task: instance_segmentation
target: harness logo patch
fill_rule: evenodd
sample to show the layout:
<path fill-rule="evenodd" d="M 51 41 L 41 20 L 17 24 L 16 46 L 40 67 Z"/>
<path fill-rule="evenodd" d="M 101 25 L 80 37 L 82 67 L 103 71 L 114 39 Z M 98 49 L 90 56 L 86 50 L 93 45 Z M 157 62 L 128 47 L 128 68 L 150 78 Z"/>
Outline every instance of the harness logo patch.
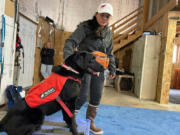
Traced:
<path fill-rule="evenodd" d="M 40 95 L 40 98 L 43 99 L 49 95 L 56 91 L 54 87 L 51 88 L 44 92 Z"/>

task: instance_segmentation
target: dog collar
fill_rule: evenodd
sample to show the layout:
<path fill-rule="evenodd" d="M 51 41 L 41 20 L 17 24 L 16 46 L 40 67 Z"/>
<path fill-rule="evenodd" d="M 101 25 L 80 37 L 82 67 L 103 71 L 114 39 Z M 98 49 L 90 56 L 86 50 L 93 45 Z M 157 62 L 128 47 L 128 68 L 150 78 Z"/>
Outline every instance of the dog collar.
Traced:
<path fill-rule="evenodd" d="M 61 66 L 67 70 L 71 71 L 77 74 L 79 74 L 79 72 L 75 70 L 71 67 L 66 65 L 67 64 L 62 64 Z"/>

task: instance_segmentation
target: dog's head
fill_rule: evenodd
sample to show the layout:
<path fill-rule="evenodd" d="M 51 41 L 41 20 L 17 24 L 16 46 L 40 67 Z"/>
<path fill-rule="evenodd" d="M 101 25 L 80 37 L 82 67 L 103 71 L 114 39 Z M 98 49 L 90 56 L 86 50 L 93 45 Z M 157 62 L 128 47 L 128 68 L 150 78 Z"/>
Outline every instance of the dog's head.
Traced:
<path fill-rule="evenodd" d="M 97 56 L 91 53 L 86 52 L 82 51 L 84 52 L 76 52 L 70 56 L 65 60 L 65 64 L 70 66 L 76 70 L 81 73 L 82 72 L 88 72 L 92 74 L 97 74 L 95 73 L 101 72 L 105 70 L 105 67 L 97 61 L 96 57 Z"/>

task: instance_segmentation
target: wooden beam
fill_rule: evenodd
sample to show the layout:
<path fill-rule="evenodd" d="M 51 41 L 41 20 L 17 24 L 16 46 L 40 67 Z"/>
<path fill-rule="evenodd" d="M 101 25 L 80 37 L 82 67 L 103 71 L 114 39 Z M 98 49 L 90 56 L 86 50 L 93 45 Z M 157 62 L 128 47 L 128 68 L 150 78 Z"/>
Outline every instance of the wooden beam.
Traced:
<path fill-rule="evenodd" d="M 148 0 L 144 0 L 144 7 L 143 11 L 144 17 L 144 23 L 146 23 L 148 19 L 149 11 L 149 5 L 150 1 Z"/>
<path fill-rule="evenodd" d="M 180 45 L 180 37 L 176 37 L 174 40 L 174 44 L 179 45 Z"/>
<path fill-rule="evenodd" d="M 152 24 L 154 23 L 167 12 L 173 8 L 177 5 L 178 5 L 178 4 L 177 0 L 172 0 L 166 5 L 155 15 L 146 23 L 144 29 L 147 30 L 150 26 L 154 25 Z"/>
<path fill-rule="evenodd" d="M 117 29 L 131 21 L 132 19 L 136 18 L 143 13 L 143 11 L 139 11 L 141 12 L 138 12 L 133 16 L 123 22 L 117 26 L 114 27 L 114 31 L 117 30 Z"/>
<path fill-rule="evenodd" d="M 131 15 L 137 11 L 142 9 L 144 7 L 142 6 L 141 6 L 135 10 L 131 12 L 127 15 L 122 18 L 111 25 L 110 27 L 114 27 L 113 26 L 121 21 Z"/>
<path fill-rule="evenodd" d="M 168 25 L 168 29 L 167 40 L 164 52 L 166 53 L 161 57 L 163 57 L 162 60 L 163 60 L 160 64 L 158 77 L 157 94 L 157 101 L 161 104 L 168 104 L 169 100 L 169 92 L 171 80 L 172 63 L 172 61 L 173 49 L 175 36 L 176 32 L 176 27 L 177 21 L 175 20 L 170 20 L 169 18 Z"/>
<path fill-rule="evenodd" d="M 30 21 L 36 25 L 38 25 L 38 23 L 32 20 L 32 19 L 20 12 L 18 13 L 25 18 Z"/>
<path fill-rule="evenodd" d="M 126 25 L 117 31 L 115 32 L 113 37 L 114 39 L 118 37 L 120 33 L 124 34 L 125 33 L 121 33 L 126 31 L 127 31 L 127 30 L 132 28 L 135 24 L 139 23 L 140 25 L 141 21 L 142 23 L 143 17 L 139 18 L 138 18 L 128 23 L 125 23 L 128 25 Z"/>

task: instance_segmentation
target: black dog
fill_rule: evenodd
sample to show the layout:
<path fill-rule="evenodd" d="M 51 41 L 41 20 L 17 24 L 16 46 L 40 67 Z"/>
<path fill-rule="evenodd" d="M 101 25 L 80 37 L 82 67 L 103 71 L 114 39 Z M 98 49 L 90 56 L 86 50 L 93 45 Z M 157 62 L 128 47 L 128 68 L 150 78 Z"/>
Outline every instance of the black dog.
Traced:
<path fill-rule="evenodd" d="M 63 116 L 63 120 L 64 119 L 73 135 L 78 135 L 81 133 L 78 133 L 75 118 L 72 114 L 75 109 L 75 101 L 80 91 L 80 84 L 78 80 L 82 78 L 83 74 L 87 72 L 93 74 L 100 72 L 104 70 L 104 68 L 101 64 L 96 61 L 96 56 L 90 53 L 84 52 L 77 52 L 72 55 L 65 60 L 65 64 L 58 66 L 53 69 L 53 73 L 46 79 L 41 83 L 31 88 L 25 97 L 26 98 L 21 100 L 10 109 L 5 116 L 0 122 L 0 132 L 6 132 L 10 135 L 32 135 L 33 132 L 39 130 L 44 120 L 44 115 L 50 115 L 62 109 Z M 68 77 L 66 81 L 62 87 L 62 89 L 57 98 L 54 99 L 45 103 L 41 103 L 40 105 L 35 105 L 32 103 L 30 103 L 30 100 L 34 100 L 35 98 L 30 97 L 30 94 L 35 91 L 37 87 L 44 87 L 46 83 L 50 84 L 54 83 L 59 86 L 57 79 L 59 76 Z M 38 95 L 41 99 L 48 97 L 57 90 L 54 86 L 49 89 L 40 93 L 42 94 Z M 61 104 L 59 104 L 59 100 L 56 99 L 60 99 L 65 105 L 65 107 Z M 37 101 L 33 102 L 37 104 Z M 70 110 L 68 114 L 68 109 Z M 52 79 L 54 76 L 54 80 Z M 64 108 L 68 108 L 67 110 Z"/>

